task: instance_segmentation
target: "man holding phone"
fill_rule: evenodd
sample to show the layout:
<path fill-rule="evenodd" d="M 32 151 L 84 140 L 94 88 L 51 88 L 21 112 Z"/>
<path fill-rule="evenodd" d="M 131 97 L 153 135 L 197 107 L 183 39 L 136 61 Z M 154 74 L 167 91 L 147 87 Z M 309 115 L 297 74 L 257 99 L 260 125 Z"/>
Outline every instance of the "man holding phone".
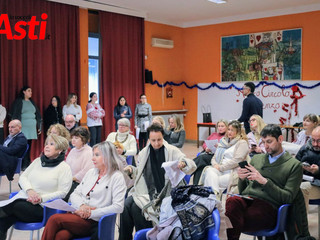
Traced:
<path fill-rule="evenodd" d="M 251 232 L 273 228 L 276 224 L 278 208 L 282 205 L 288 203 L 293 203 L 299 191 L 299 187 L 302 179 L 302 169 L 300 163 L 282 148 L 282 144 L 283 138 L 281 129 L 278 125 L 272 124 L 268 124 L 261 132 L 262 142 L 264 143 L 267 154 L 263 154 L 255 155 L 249 164 L 243 168 L 239 168 L 237 172 L 239 177 L 238 187 L 240 194 L 251 198 L 252 199 L 235 196 L 229 197 L 226 202 L 226 214 L 232 222 L 233 228 L 227 230 L 228 240 L 232 240 L 239 239 L 241 232 Z M 308 229 L 302 234 L 309 235 Z M 303 195 L 300 193 L 301 199 Z"/>
<path fill-rule="evenodd" d="M 303 166 L 304 172 L 307 175 L 314 177 L 314 179 L 312 182 L 306 181 L 307 182 L 302 182 L 300 186 L 304 196 L 305 202 L 307 209 L 309 205 L 309 199 L 320 199 L 320 174 L 319 170 L 320 162 L 320 125 L 312 131 L 311 135 L 311 139 L 308 140 L 306 144 L 302 146 L 298 153 L 297 152 L 296 158 L 301 161 Z"/>

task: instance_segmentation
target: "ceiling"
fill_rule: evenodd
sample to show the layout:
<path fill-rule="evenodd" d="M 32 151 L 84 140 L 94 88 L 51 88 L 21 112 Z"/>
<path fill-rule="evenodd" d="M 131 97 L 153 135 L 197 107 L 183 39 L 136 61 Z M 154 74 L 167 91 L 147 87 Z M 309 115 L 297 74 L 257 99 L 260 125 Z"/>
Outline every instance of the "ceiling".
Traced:
<path fill-rule="evenodd" d="M 49 0 L 52 1 L 74 5 L 84 8 L 102 10 L 143 17 L 148 21 L 156 22 L 181 27 L 189 27 L 213 24 L 259 18 L 275 16 L 320 10 L 320 0 L 229 0 L 224 4 L 217 4 L 209 2 L 206 0 Z"/>

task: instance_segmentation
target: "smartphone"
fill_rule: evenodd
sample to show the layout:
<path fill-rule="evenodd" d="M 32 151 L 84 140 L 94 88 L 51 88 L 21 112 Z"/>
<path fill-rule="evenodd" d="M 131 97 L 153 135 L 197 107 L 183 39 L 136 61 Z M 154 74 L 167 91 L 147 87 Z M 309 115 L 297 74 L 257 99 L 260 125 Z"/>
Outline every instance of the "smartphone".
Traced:
<path fill-rule="evenodd" d="M 302 165 L 308 167 L 310 167 L 310 164 L 307 162 L 302 162 Z"/>
<path fill-rule="evenodd" d="M 241 168 L 245 168 L 245 166 L 248 166 L 248 162 L 247 161 L 243 161 L 238 163 Z"/>

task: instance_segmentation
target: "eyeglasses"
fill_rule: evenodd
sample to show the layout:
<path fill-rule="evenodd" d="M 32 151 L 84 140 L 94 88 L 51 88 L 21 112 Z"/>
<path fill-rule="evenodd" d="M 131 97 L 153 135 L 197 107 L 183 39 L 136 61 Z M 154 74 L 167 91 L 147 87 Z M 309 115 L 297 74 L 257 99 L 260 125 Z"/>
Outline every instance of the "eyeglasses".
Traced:
<path fill-rule="evenodd" d="M 119 124 L 118 123 L 118 127 L 129 127 L 127 125 Z"/>
<path fill-rule="evenodd" d="M 256 119 L 252 118 L 254 119 L 250 119 L 248 122 L 250 123 L 256 121 Z"/>
<path fill-rule="evenodd" d="M 312 143 L 320 144 L 320 139 L 312 139 L 314 138 L 311 139 Z"/>

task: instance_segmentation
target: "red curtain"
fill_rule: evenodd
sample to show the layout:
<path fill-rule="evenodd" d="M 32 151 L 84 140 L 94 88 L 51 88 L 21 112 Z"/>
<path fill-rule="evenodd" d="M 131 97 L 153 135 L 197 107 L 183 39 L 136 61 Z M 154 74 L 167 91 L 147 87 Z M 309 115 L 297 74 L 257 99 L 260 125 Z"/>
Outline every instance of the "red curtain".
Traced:
<path fill-rule="evenodd" d="M 9 110 L 20 89 L 25 85 L 29 85 L 33 91 L 32 98 L 39 108 L 42 115 L 44 110 L 49 104 L 52 96 L 57 95 L 61 97 L 62 105 L 66 102 L 67 96 L 69 92 L 79 92 L 80 86 L 79 31 L 79 11 L 78 7 L 40 0 L 0 0 L 0 14 L 9 14 L 11 28 L 14 29 L 14 24 L 22 17 L 28 20 L 28 16 L 36 16 L 36 20 L 40 22 L 42 12 L 47 14 L 46 40 L 28 40 L 28 30 L 27 35 L 24 40 L 7 40 L 6 35 L 0 34 L 0 57 L 1 103 Z M 32 142 L 31 159 L 33 159 L 41 153 L 44 143 L 44 133 L 42 133 L 37 141 Z M 39 33 L 39 27 L 36 27 L 36 33 Z"/>
<path fill-rule="evenodd" d="M 101 45 L 101 65 L 100 98 L 101 106 L 105 109 L 106 115 L 103 121 L 104 128 L 102 134 L 103 140 L 111 132 L 115 131 L 115 120 L 113 117 L 113 110 L 118 100 L 121 95 L 125 96 L 128 104 L 131 108 L 134 115 L 135 106 L 139 101 L 140 94 L 144 92 L 144 19 L 141 18 L 99 11 L 100 23 Z M 133 118 L 131 120 L 131 129 L 133 129 L 134 123 Z"/>

